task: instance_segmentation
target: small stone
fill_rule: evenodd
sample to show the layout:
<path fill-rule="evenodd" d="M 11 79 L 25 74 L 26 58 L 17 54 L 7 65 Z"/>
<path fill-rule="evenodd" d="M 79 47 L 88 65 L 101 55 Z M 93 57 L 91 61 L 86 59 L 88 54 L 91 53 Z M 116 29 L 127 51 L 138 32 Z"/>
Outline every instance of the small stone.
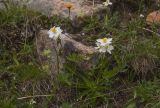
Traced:
<path fill-rule="evenodd" d="M 84 34 L 86 33 L 82 33 L 82 36 L 86 35 Z"/>
<path fill-rule="evenodd" d="M 146 21 L 148 25 L 155 24 L 160 24 L 160 11 L 156 11 L 152 12 L 147 16 Z"/>

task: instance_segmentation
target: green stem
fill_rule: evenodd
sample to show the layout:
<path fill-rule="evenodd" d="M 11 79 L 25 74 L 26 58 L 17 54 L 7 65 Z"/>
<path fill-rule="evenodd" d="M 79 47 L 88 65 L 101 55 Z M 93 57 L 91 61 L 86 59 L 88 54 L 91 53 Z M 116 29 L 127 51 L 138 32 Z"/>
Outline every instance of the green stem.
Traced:
<path fill-rule="evenodd" d="M 56 49 L 55 45 L 54 48 L 56 53 L 57 65 L 58 73 L 57 71 L 58 75 L 60 71 L 60 65 L 59 67 L 60 63 L 59 58 L 59 53 L 57 52 L 60 52 Z M 58 43 L 56 41 L 56 43 L 58 47 Z"/>

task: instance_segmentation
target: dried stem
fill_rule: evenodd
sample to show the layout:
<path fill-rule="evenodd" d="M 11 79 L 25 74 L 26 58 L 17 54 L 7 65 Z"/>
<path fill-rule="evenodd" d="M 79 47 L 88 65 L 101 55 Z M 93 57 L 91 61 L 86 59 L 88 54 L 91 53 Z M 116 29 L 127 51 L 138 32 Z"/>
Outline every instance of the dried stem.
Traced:
<path fill-rule="evenodd" d="M 18 98 L 16 99 L 20 100 L 31 98 L 42 97 L 51 97 L 56 95 L 52 94 L 49 94 L 51 95 L 39 95 L 27 96 Z"/>

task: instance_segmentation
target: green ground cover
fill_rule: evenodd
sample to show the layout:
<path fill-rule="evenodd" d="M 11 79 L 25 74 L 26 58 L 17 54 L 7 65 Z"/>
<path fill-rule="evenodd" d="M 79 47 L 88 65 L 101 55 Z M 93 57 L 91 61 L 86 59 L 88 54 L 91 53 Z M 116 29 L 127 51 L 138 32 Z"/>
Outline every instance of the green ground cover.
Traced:
<path fill-rule="evenodd" d="M 82 23 L 77 27 L 72 24 L 70 20 L 62 18 L 58 16 L 48 17 L 36 12 L 7 3 L 5 9 L 0 9 L 0 108 L 54 108 L 55 106 L 65 108 L 95 108 L 104 106 L 108 108 L 160 108 L 160 36 L 156 33 L 160 26 L 155 24 L 150 26 L 147 25 L 145 19 L 139 17 L 139 14 L 145 10 L 149 10 L 152 6 L 150 2 L 145 3 L 141 0 L 141 2 L 136 1 L 139 4 L 137 10 L 134 10 L 132 19 L 122 21 L 123 18 L 122 11 L 115 11 L 116 7 L 111 11 L 106 10 L 99 15 L 96 14 L 95 17 L 88 17 L 84 18 Z M 75 38 L 87 45 L 95 45 L 95 41 L 97 38 L 112 37 L 114 49 L 111 55 L 109 54 L 99 54 L 95 55 L 96 60 L 95 61 L 91 68 L 85 70 L 81 68 L 81 64 L 86 61 L 80 54 L 72 54 L 67 57 L 67 62 L 64 68 L 64 72 L 59 74 L 56 81 L 52 79 L 47 69 L 40 65 L 36 58 L 35 46 L 34 43 L 36 34 L 38 33 L 40 29 L 48 29 L 54 25 L 61 26 L 64 31 L 71 33 L 85 33 L 85 36 Z M 149 33 L 148 29 L 154 31 Z"/>

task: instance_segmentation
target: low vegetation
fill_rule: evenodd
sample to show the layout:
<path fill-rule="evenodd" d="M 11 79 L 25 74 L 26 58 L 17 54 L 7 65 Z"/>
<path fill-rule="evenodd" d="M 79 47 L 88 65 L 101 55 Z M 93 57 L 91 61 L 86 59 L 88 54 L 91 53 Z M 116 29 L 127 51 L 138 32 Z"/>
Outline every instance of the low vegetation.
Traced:
<path fill-rule="evenodd" d="M 48 17 L 40 13 L 29 10 L 24 7 L 18 7 L 9 3 L 5 3 L 5 8 L 0 9 L 0 106 L 3 108 L 52 108 L 56 107 L 69 108 L 95 108 L 99 107 L 110 108 L 160 108 L 160 34 L 158 33 L 159 25 L 155 24 L 151 25 L 147 25 L 145 18 L 139 17 L 140 13 L 150 9 L 157 9 L 158 7 L 153 7 L 152 3 L 142 0 L 133 3 L 133 7 L 137 2 L 138 7 L 131 11 L 132 17 L 128 19 L 124 14 L 120 14 L 125 10 L 116 10 L 117 5 L 113 6 L 111 10 L 106 9 L 99 15 L 95 13 L 95 17 L 87 17 L 83 19 L 83 23 L 80 23 L 78 27 L 73 24 L 69 19 L 62 18 L 58 16 Z M 53 26 L 60 26 L 65 32 L 78 34 L 85 34 L 78 37 L 73 37 L 77 40 L 87 45 L 97 46 L 95 44 L 96 39 L 105 37 L 112 38 L 114 49 L 110 55 L 109 53 L 103 54 L 98 54 L 92 55 L 92 59 L 89 62 L 79 54 L 75 53 L 69 55 L 64 67 L 63 72 L 60 72 L 55 80 L 50 73 L 47 67 L 40 64 L 37 59 L 35 43 L 35 38 L 40 29 L 48 29 Z M 129 8 L 127 4 L 129 0 L 124 0 L 126 8 Z M 86 68 L 81 68 L 84 63 L 87 64 Z M 119 4 L 123 4 L 122 0 Z M 146 16 L 148 12 L 145 13 L 144 16 Z"/>

